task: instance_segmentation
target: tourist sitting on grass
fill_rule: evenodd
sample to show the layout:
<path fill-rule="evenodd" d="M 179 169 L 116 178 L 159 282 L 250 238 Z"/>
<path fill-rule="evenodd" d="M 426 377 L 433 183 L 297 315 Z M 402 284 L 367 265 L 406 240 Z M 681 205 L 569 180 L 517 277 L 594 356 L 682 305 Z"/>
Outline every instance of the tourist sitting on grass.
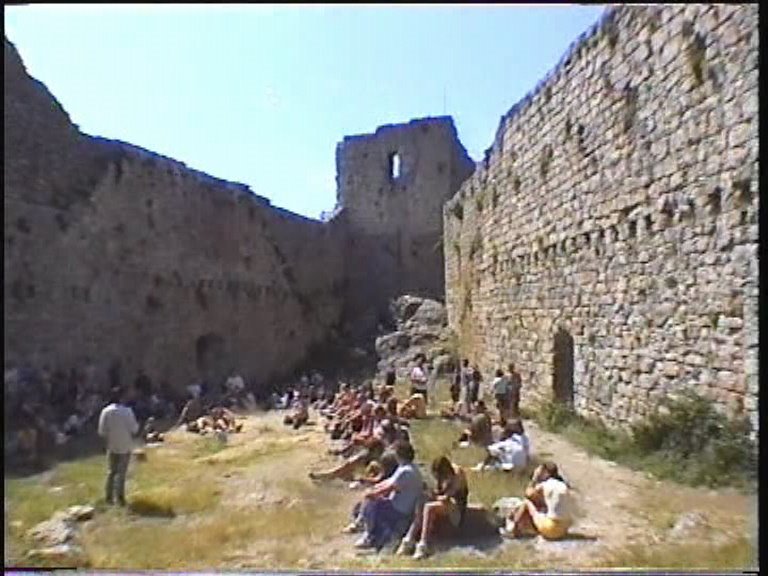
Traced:
<path fill-rule="evenodd" d="M 372 435 L 374 424 L 374 415 L 373 415 L 375 404 L 371 401 L 367 401 L 359 409 L 343 419 L 339 421 L 332 431 L 331 438 L 348 440 L 343 446 L 330 452 L 339 455 L 343 455 L 347 454 L 357 446 L 365 439 Z"/>
<path fill-rule="evenodd" d="M 463 431 L 459 437 L 457 443 L 459 447 L 468 447 L 473 444 L 477 446 L 486 447 L 493 442 L 492 425 L 489 415 L 485 411 L 472 417 L 468 428 Z"/>
<path fill-rule="evenodd" d="M 320 413 L 327 418 L 331 419 L 337 416 L 341 410 L 351 405 L 352 401 L 352 393 L 347 384 L 342 383 L 339 392 L 335 394 L 326 407 Z"/>
<path fill-rule="evenodd" d="M 407 419 L 423 419 L 427 417 L 425 396 L 420 393 L 413 394 L 413 395 L 400 406 L 399 413 L 400 417 Z"/>
<path fill-rule="evenodd" d="M 349 481 L 353 479 L 354 472 L 359 468 L 381 458 L 386 446 L 383 440 L 377 439 L 371 439 L 366 446 L 357 448 L 356 452 L 347 457 L 343 463 L 329 470 L 321 472 L 310 472 L 309 477 L 313 480 L 321 481 L 323 480 L 340 479 Z"/>
<path fill-rule="evenodd" d="M 358 446 L 365 445 L 367 441 L 374 437 L 375 430 L 379 427 L 386 416 L 386 408 L 380 404 L 367 403 L 366 405 L 371 412 L 367 415 L 364 421 L 363 426 L 360 431 L 352 435 L 351 443 Z"/>
<path fill-rule="evenodd" d="M 309 407 L 308 398 L 305 396 L 301 396 L 296 400 L 294 402 L 291 413 L 285 416 L 284 420 L 284 424 L 292 426 L 296 430 L 307 423 L 309 418 L 309 413 L 308 409 Z"/>
<path fill-rule="evenodd" d="M 492 469 L 508 471 L 515 470 L 523 470 L 528 464 L 530 452 L 529 440 L 524 430 L 521 420 L 514 420 L 507 423 L 502 432 L 500 441 L 487 446 L 487 455 L 486 460 L 476 466 L 475 470 L 485 470 Z"/>
<path fill-rule="evenodd" d="M 398 556 L 412 554 L 415 559 L 425 558 L 430 553 L 429 544 L 439 530 L 449 528 L 455 530 L 459 528 L 466 512 L 469 491 L 466 475 L 463 469 L 449 460 L 445 455 L 434 461 L 432 465 L 432 473 L 436 481 L 437 485 L 428 502 L 424 503 L 422 507 L 417 508 L 416 514 L 408 532 L 401 542 L 397 552 Z"/>
<path fill-rule="evenodd" d="M 150 444 L 164 442 L 164 435 L 158 430 L 155 418 L 151 416 L 144 423 L 142 435 L 145 443 Z"/>
<path fill-rule="evenodd" d="M 407 422 L 401 420 L 399 416 L 398 403 L 398 399 L 394 396 L 387 399 L 386 404 L 386 415 L 393 423 L 398 424 L 405 422 L 407 426 Z"/>
<path fill-rule="evenodd" d="M 510 514 L 505 528 L 501 530 L 502 535 L 513 538 L 529 535 L 539 534 L 548 540 L 558 540 L 564 538 L 573 522 L 572 511 L 573 507 L 571 489 L 559 473 L 557 465 L 552 462 L 547 462 L 537 467 L 533 474 L 532 479 L 525 492 L 525 498 L 522 504 Z"/>
<path fill-rule="evenodd" d="M 378 483 L 365 493 L 365 501 L 361 512 L 364 519 L 365 532 L 355 544 L 356 548 L 374 548 L 379 549 L 393 538 L 399 529 L 410 524 L 417 506 L 421 501 L 423 492 L 423 481 L 419 470 L 413 463 L 415 454 L 411 444 L 400 441 L 395 447 L 395 453 L 399 466 L 391 477 Z"/>
<path fill-rule="evenodd" d="M 200 396 L 199 385 L 191 385 L 188 389 L 191 396 L 186 402 L 183 407 L 176 425 L 176 427 L 193 422 L 200 418 L 203 414 L 203 402 Z"/>
<path fill-rule="evenodd" d="M 381 440 L 390 443 L 394 441 L 393 438 L 395 431 L 391 421 L 386 429 L 383 425 L 386 414 L 386 410 L 382 405 L 369 403 L 363 406 L 373 406 L 372 412 L 366 413 L 363 417 L 363 425 L 359 432 L 353 433 L 350 441 L 343 449 L 334 451 L 334 453 L 348 456 L 360 447 L 367 447 L 373 440 Z"/>
<path fill-rule="evenodd" d="M 394 473 L 398 466 L 398 462 L 394 452 L 387 450 L 382 454 L 380 460 L 375 460 L 370 463 L 366 469 L 365 475 L 357 480 L 360 484 L 371 486 L 390 478 Z M 361 513 L 364 501 L 360 501 L 354 506 L 352 514 L 352 522 L 341 531 L 344 533 L 354 533 L 361 532 L 364 528 L 364 519 Z"/>

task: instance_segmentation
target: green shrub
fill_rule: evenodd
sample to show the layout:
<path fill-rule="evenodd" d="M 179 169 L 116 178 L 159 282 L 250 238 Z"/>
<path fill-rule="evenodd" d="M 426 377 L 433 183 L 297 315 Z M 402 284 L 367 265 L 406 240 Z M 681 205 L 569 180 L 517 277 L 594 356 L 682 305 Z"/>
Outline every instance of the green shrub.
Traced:
<path fill-rule="evenodd" d="M 577 416 L 570 406 L 557 402 L 549 402 L 541 407 L 537 418 L 546 430 L 554 432 L 560 431 L 568 425 L 576 420 Z"/>
<path fill-rule="evenodd" d="M 662 402 L 660 408 L 643 421 L 632 426 L 630 432 L 607 428 L 602 422 L 578 416 L 569 406 L 554 402 L 543 405 L 534 413 L 534 417 L 544 429 L 562 434 L 591 453 L 607 459 L 623 463 L 633 468 L 646 470 L 661 478 L 667 478 L 690 485 L 706 485 L 712 487 L 728 485 L 745 485 L 755 481 L 757 473 L 757 448 L 750 438 L 750 425 L 746 419 L 730 419 L 716 411 L 710 401 L 689 390 L 676 397 Z"/>

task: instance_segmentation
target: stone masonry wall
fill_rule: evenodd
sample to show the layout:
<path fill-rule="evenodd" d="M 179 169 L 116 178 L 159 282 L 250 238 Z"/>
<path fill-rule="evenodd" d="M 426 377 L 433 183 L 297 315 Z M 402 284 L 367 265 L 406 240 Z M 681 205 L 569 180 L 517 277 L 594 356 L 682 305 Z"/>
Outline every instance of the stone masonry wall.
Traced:
<path fill-rule="evenodd" d="M 444 266 L 442 248 L 442 206 L 474 170 L 474 164 L 459 140 L 451 117 L 437 117 L 415 120 L 407 124 L 382 126 L 373 134 L 346 137 L 337 148 L 338 205 L 343 208 L 336 221 L 342 222 L 348 234 L 345 250 L 348 266 L 347 317 L 354 319 L 358 330 L 365 332 L 392 298 L 405 293 L 442 299 L 444 295 Z M 393 158 L 396 154 L 400 161 L 400 174 L 393 174 Z"/>
<path fill-rule="evenodd" d="M 46 88 L 27 74 L 14 47 L 5 40 L 4 179 L 5 362 L 64 368 L 91 360 L 103 378 L 113 361 L 121 362 L 123 381 L 132 381 L 140 366 L 157 382 L 176 387 L 189 384 L 205 371 L 219 375 L 233 368 L 258 382 L 289 371 L 316 345 L 329 337 L 340 321 L 344 262 L 338 229 L 272 207 L 243 186 L 221 181 L 134 146 L 82 135 Z M 220 364 L 198 367 L 198 338 L 213 334 L 223 338 Z"/>
<path fill-rule="evenodd" d="M 497 136 L 482 165 L 444 208 L 447 303 L 450 323 L 459 333 L 462 352 L 479 363 L 484 374 L 513 360 L 524 379 L 524 403 L 553 397 L 567 377 L 569 337 L 573 340 L 573 402 L 578 412 L 620 425 L 649 412 L 661 398 L 685 386 L 692 386 L 728 412 L 748 414 L 757 430 L 758 154 L 758 5 L 665 5 L 610 8 L 600 22 L 576 42 L 548 78 L 501 120 Z"/>

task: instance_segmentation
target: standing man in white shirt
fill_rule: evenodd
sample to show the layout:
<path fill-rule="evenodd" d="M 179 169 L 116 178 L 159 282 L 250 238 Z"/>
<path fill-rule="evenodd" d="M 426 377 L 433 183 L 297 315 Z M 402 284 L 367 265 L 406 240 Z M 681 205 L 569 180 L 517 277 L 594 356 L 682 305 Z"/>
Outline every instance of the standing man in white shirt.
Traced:
<path fill-rule="evenodd" d="M 110 403 L 101 412 L 98 425 L 98 432 L 101 437 L 105 438 L 109 465 L 106 486 L 106 500 L 108 504 L 114 504 L 115 491 L 119 506 L 125 506 L 125 481 L 131 453 L 134 446 L 134 436 L 139 432 L 139 425 L 131 408 L 126 405 L 128 399 L 128 392 L 116 387 L 111 390 Z"/>
<path fill-rule="evenodd" d="M 428 384 L 428 378 L 426 372 L 426 358 L 423 353 L 419 353 L 416 357 L 416 364 L 412 370 L 410 375 L 411 383 L 411 396 L 417 394 L 421 394 L 424 396 L 425 404 L 428 399 L 428 394 L 427 390 Z"/>

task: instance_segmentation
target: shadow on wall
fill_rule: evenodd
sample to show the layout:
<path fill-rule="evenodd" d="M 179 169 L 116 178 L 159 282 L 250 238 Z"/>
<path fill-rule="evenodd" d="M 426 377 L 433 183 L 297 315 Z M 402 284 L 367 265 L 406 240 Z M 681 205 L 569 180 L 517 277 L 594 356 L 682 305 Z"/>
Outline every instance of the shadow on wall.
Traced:
<path fill-rule="evenodd" d="M 553 381 L 553 396 L 555 401 L 572 407 L 574 403 L 574 338 L 565 330 L 560 328 L 554 336 Z"/>
<path fill-rule="evenodd" d="M 224 376 L 227 369 L 226 360 L 226 346 L 225 339 L 220 335 L 216 333 L 207 333 L 197 338 L 195 346 L 196 354 L 196 362 L 199 375 L 205 382 L 212 383 L 217 383 L 221 381 Z"/>

